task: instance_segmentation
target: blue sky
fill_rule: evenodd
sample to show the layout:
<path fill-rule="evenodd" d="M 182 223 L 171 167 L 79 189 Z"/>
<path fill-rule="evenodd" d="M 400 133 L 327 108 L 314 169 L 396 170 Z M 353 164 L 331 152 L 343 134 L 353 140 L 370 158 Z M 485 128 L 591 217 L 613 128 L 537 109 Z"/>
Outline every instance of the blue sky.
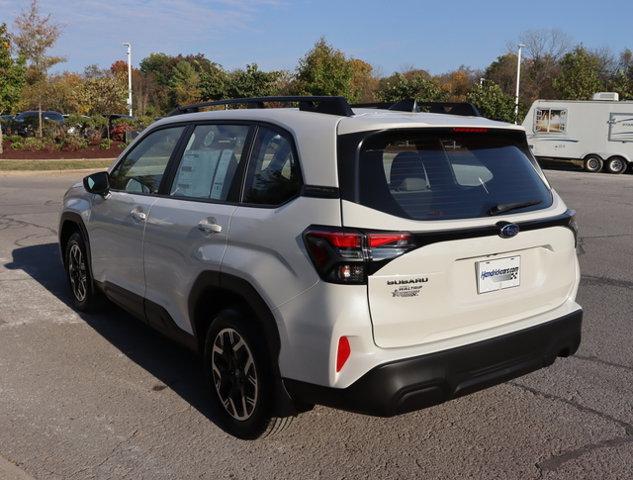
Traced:
<path fill-rule="evenodd" d="M 617 53 L 626 47 L 633 48 L 633 0 L 603 0 L 599 2 L 556 0 L 533 0 L 518 2 L 512 0 L 468 1 L 462 0 L 436 1 L 393 0 L 389 1 L 228 0 L 40 0 L 42 11 L 50 14 L 65 27 L 54 53 L 65 56 L 69 60 L 55 69 L 81 71 L 88 63 L 109 66 L 114 60 L 124 58 L 123 41 L 130 41 L 133 45 L 134 64 L 151 52 L 160 51 L 171 54 L 201 52 L 230 70 L 256 61 L 263 69 L 294 69 L 297 61 L 321 35 L 348 54 L 364 59 L 386 74 L 411 66 L 424 68 L 434 73 L 442 73 L 464 64 L 477 68 L 484 67 L 516 41 L 521 32 L 532 29 L 557 28 L 565 32 L 575 41 L 591 48 L 608 48 Z M 0 0 L 0 22 L 11 23 L 18 12 L 27 6 L 29 0 Z"/>

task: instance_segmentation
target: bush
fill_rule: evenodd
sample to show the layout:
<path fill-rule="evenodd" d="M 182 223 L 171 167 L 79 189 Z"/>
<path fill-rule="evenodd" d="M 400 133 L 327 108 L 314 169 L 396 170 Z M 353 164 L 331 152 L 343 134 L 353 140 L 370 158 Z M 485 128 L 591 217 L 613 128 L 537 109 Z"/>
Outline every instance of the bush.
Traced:
<path fill-rule="evenodd" d="M 84 138 L 78 135 L 72 135 L 70 134 L 65 136 L 61 143 L 61 149 L 65 151 L 75 151 L 83 149 L 88 147 L 88 141 Z"/>
<path fill-rule="evenodd" d="M 44 120 L 42 124 L 42 138 L 48 139 L 54 141 L 59 141 L 61 137 L 65 134 L 66 129 L 64 124 L 63 124 L 48 120 Z"/>
<path fill-rule="evenodd" d="M 112 140 L 119 141 L 125 141 L 126 132 L 132 131 L 136 129 L 136 121 L 132 119 L 120 118 L 112 122 L 111 135 Z"/>
<path fill-rule="evenodd" d="M 103 150 L 109 150 L 112 146 L 112 140 L 106 139 L 105 139 L 101 141 L 99 145 L 99 148 Z"/>
<path fill-rule="evenodd" d="M 35 137 L 29 137 L 24 139 L 23 144 L 23 150 L 37 151 L 46 149 L 46 143 L 44 139 L 40 139 Z"/>
<path fill-rule="evenodd" d="M 105 134 L 107 134 L 106 128 L 107 124 L 107 120 L 105 117 L 98 115 L 90 117 L 81 115 L 69 115 L 65 122 L 65 127 L 66 133 L 73 135 L 78 135 L 86 139 L 90 145 L 98 145 Z"/>
<path fill-rule="evenodd" d="M 32 151 L 50 150 L 54 150 L 58 148 L 55 143 L 50 141 L 50 140 L 33 137 L 29 137 L 23 138 L 19 137 L 15 138 L 14 136 L 11 143 L 11 147 L 13 150 Z"/>

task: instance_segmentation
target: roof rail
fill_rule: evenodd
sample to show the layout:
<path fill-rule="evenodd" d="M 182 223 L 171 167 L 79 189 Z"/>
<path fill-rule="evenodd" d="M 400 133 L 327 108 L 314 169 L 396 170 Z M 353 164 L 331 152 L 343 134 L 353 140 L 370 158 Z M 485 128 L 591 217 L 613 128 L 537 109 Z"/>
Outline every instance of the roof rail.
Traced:
<path fill-rule="evenodd" d="M 396 102 L 384 102 L 364 103 L 354 104 L 350 106 L 353 108 L 369 108 L 384 109 L 394 111 L 400 111 L 417 113 L 422 112 L 467 116 L 482 116 L 475 106 L 467 102 L 418 102 L 413 99 L 406 99 Z"/>
<path fill-rule="evenodd" d="M 353 112 L 345 98 L 341 96 L 270 96 L 264 97 L 239 98 L 204 102 L 178 107 L 167 115 L 172 116 L 181 114 L 198 112 L 201 108 L 217 106 L 242 105 L 246 105 L 252 108 L 266 108 L 265 103 L 299 103 L 299 110 L 311 112 L 341 116 L 352 116 Z"/>

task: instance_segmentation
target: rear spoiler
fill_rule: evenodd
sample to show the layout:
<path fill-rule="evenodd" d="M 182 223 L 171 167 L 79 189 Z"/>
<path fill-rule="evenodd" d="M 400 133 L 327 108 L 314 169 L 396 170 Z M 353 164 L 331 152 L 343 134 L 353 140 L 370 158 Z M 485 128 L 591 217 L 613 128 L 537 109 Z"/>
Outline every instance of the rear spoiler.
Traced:
<path fill-rule="evenodd" d="M 467 116 L 474 116 L 481 117 L 480 113 L 476 107 L 470 103 L 466 102 L 418 102 L 413 99 L 407 99 L 396 102 L 380 102 L 352 104 L 351 108 L 371 108 L 394 111 L 398 111 L 418 113 L 421 112 Z"/>

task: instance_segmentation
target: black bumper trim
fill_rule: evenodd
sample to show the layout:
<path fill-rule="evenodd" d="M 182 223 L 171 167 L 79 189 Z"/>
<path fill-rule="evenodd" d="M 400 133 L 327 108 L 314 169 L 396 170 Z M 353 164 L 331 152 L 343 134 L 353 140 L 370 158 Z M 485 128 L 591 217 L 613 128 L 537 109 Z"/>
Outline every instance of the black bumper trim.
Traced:
<path fill-rule="evenodd" d="M 552 364 L 558 356 L 569 356 L 577 351 L 581 339 L 582 309 L 560 318 L 532 327 L 465 346 L 401 360 L 377 366 L 347 388 L 341 389 L 326 387 L 290 379 L 283 379 L 287 390 L 296 401 L 309 404 L 320 404 L 354 412 L 377 416 L 391 416 L 432 406 L 512 379 Z"/>

